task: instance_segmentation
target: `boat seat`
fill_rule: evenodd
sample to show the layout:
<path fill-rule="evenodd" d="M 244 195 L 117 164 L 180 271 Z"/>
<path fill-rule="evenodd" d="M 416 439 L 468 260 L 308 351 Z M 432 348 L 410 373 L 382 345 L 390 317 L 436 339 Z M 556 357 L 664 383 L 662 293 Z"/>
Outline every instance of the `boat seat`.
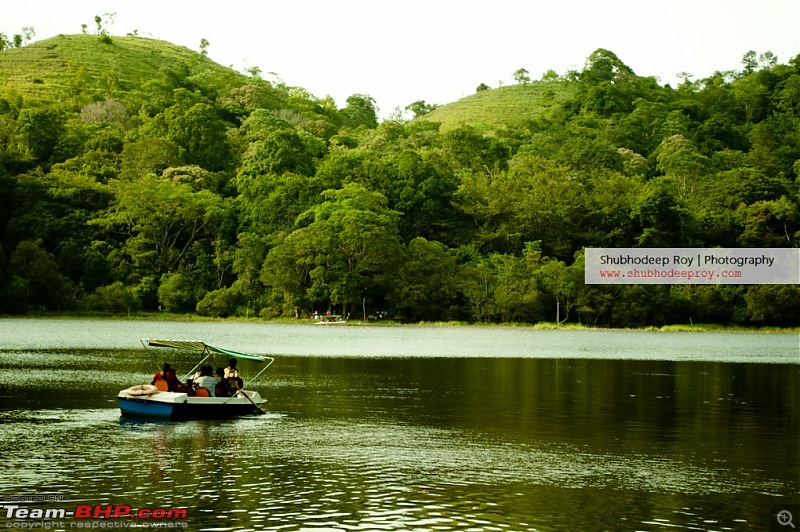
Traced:
<path fill-rule="evenodd" d="M 210 393 L 209 393 L 208 389 L 207 389 L 203 387 L 197 387 L 195 396 L 198 397 L 210 397 Z"/>
<path fill-rule="evenodd" d="M 163 379 L 157 379 L 154 383 L 154 384 L 159 391 L 168 391 L 168 383 Z"/>

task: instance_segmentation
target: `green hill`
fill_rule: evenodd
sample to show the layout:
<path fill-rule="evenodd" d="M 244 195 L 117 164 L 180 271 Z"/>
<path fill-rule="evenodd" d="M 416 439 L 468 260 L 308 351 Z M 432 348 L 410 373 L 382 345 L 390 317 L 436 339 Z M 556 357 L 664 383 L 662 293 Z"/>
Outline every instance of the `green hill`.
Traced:
<path fill-rule="evenodd" d="M 76 110 L 88 103 L 110 97 L 123 101 L 127 100 L 132 92 L 141 91 L 149 84 L 159 84 L 168 90 L 178 87 L 197 89 L 206 93 L 220 92 L 253 81 L 245 75 L 216 63 L 197 52 L 165 41 L 134 36 L 113 36 L 107 43 L 95 35 L 57 35 L 20 48 L 13 48 L 0 52 L 0 97 L 30 105 L 40 103 L 62 105 Z M 545 116 L 574 93 L 574 85 L 559 81 L 541 81 L 486 90 L 439 107 L 419 120 L 440 122 L 444 131 L 468 124 L 480 129 L 494 129 L 510 123 Z"/>
<path fill-rule="evenodd" d="M 206 91 L 228 86 L 241 85 L 247 78 L 242 74 L 214 62 L 197 52 L 165 41 L 132 36 L 111 38 L 109 42 L 103 42 L 95 35 L 60 35 L 28 45 L 0 52 L 0 77 L 3 81 L 0 94 L 7 98 L 21 99 L 27 102 L 56 103 L 80 105 L 92 100 L 113 97 L 123 100 L 127 93 L 140 88 L 149 81 L 162 82 L 166 87 L 185 86 L 187 81 L 196 88 Z"/>
<path fill-rule="evenodd" d="M 481 91 L 452 103 L 441 106 L 419 119 L 440 122 L 443 131 L 466 125 L 472 126 L 478 129 L 492 129 L 512 123 L 546 116 L 561 103 L 568 99 L 574 94 L 575 85 L 560 81 L 540 81 L 527 84 L 515 85 Z"/>

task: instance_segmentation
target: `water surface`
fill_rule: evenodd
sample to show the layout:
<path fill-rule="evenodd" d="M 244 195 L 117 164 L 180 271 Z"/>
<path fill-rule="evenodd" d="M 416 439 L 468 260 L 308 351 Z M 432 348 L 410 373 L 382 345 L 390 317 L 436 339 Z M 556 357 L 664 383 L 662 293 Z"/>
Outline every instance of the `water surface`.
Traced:
<path fill-rule="evenodd" d="M 280 324 L 212 322 L 175 322 L 71 320 L 0 319 L 0 340 L 3 348 L 121 348 L 140 348 L 139 338 L 198 339 L 232 349 L 263 354 L 324 356 L 409 357 L 508 357 L 575 358 L 718 361 L 733 362 L 800 363 L 800 336 L 793 334 L 766 334 L 710 332 L 706 333 L 603 330 L 538 330 L 522 327 L 436 327 L 414 326 L 376 327 L 334 327 Z"/>
<path fill-rule="evenodd" d="M 104 504 L 187 509 L 189 530 L 768 530 L 774 505 L 800 503 L 800 356 L 797 335 L 655 333 L 602 331 L 542 331 L 494 328 L 332 327 L 250 324 L 71 320 L 0 320 L 0 413 L 1 495 L 53 494 L 64 499 L 44 507 Z M 268 400 L 269 415 L 227 421 L 155 422 L 121 419 L 114 398 L 119 389 L 147 381 L 165 359 L 187 372 L 196 356 L 141 349 L 140 336 L 203 340 L 223 347 L 275 355 L 278 359 L 257 388 Z"/>

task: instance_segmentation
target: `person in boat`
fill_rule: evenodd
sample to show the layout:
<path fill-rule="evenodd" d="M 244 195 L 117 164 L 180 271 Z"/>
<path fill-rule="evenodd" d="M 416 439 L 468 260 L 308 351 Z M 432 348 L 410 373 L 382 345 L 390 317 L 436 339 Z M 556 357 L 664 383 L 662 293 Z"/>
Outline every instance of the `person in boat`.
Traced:
<path fill-rule="evenodd" d="M 193 382 L 195 388 L 204 388 L 208 390 L 210 397 L 215 397 L 215 390 L 217 381 L 212 374 L 212 367 L 208 365 L 201 367 L 201 375 L 199 378 L 195 378 Z"/>
<path fill-rule="evenodd" d="M 168 362 L 163 363 L 163 369 L 155 374 L 151 382 L 154 385 L 158 380 L 162 380 L 166 381 L 168 391 L 176 391 L 181 385 L 175 371 Z"/>
<path fill-rule="evenodd" d="M 229 361 L 228 366 L 224 370 L 224 377 L 228 382 L 230 386 L 233 390 L 238 390 L 243 388 L 243 382 L 239 375 L 239 372 L 237 368 L 237 359 L 231 358 Z"/>
<path fill-rule="evenodd" d="M 217 384 L 215 388 L 215 395 L 218 397 L 229 397 L 232 395 L 232 391 L 230 385 L 228 381 L 224 376 L 224 369 L 219 366 L 216 370 L 216 376 Z"/>
<path fill-rule="evenodd" d="M 187 378 L 187 385 L 191 388 L 196 388 L 196 382 L 202 375 L 202 368 L 198 367 L 195 372 L 191 377 Z"/>

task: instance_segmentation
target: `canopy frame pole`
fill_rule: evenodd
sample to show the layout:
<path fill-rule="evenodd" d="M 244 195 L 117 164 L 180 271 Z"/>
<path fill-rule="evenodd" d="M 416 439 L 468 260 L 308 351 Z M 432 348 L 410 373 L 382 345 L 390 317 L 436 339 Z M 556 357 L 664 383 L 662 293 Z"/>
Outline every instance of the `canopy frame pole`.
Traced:
<path fill-rule="evenodd" d="M 245 385 L 255 382 L 261 374 L 265 372 L 270 366 L 274 361 L 275 359 L 271 357 L 264 357 L 265 361 L 269 360 L 262 369 L 252 378 L 247 381 L 243 381 L 242 386 L 243 390 L 247 386 Z"/>
<path fill-rule="evenodd" d="M 196 372 L 208 359 L 213 358 L 213 353 L 206 348 L 204 348 L 204 355 L 202 359 L 191 369 L 183 379 L 184 383 L 191 376 L 193 377 Z"/>

